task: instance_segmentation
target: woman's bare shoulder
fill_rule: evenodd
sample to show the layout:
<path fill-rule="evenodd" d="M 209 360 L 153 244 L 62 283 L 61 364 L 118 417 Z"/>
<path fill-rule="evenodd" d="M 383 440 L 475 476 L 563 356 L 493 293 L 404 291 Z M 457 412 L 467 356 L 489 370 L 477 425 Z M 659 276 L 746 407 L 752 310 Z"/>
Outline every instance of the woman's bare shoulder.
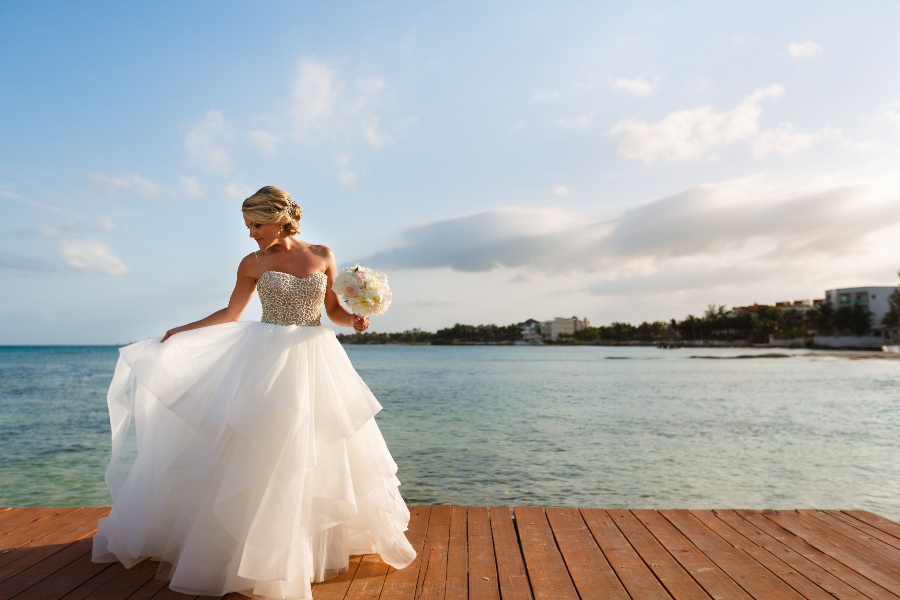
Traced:
<path fill-rule="evenodd" d="M 309 244 L 309 251 L 315 255 L 324 258 L 328 258 L 334 255 L 333 254 L 330 248 L 324 245 L 318 244 Z"/>
<path fill-rule="evenodd" d="M 238 269 L 239 274 L 257 277 L 262 273 L 263 265 L 261 253 L 259 251 L 255 252 L 252 252 L 244 257 L 239 264 Z"/>

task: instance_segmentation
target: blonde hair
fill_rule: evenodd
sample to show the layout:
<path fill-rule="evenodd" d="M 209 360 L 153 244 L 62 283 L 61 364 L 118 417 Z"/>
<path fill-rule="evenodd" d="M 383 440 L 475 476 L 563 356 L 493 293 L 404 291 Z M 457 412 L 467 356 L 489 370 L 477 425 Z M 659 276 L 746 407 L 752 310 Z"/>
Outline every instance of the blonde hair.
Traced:
<path fill-rule="evenodd" d="M 249 221 L 257 223 L 281 223 L 288 234 L 293 235 L 300 231 L 300 220 L 302 216 L 302 210 L 292 199 L 289 193 L 275 186 L 265 186 L 244 201 L 242 205 L 242 213 Z"/>

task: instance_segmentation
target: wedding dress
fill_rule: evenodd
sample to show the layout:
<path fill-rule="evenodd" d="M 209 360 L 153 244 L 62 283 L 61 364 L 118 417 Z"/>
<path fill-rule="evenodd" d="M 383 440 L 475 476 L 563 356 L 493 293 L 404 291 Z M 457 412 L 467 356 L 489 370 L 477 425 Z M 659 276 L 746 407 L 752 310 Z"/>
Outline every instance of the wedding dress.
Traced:
<path fill-rule="evenodd" d="M 96 562 L 122 562 L 127 568 L 147 558 L 161 561 L 157 577 L 168 580 L 172 589 L 183 593 L 215 596 L 234 591 L 265 598 L 311 598 L 311 582 L 323 580 L 348 568 L 348 556 L 375 552 L 396 569 L 410 564 L 416 554 L 404 535 L 410 515 L 398 491 L 397 469 L 373 417 L 382 408 L 354 369 L 332 330 L 319 324 L 327 278 L 322 272 L 303 278 L 268 270 L 259 278 L 257 286 L 263 309 L 262 321 L 229 323 L 180 333 L 161 344 L 157 338 L 122 347 L 108 397 L 112 436 L 112 458 L 105 477 L 114 503 L 108 517 L 99 521 L 91 558 Z"/>

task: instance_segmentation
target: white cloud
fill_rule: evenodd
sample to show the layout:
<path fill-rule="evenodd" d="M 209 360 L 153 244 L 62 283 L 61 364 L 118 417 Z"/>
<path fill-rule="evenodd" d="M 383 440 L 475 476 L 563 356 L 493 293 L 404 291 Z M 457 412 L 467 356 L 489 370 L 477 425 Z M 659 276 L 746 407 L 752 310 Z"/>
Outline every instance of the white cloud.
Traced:
<path fill-rule="evenodd" d="M 651 122 L 634 119 L 621 121 L 614 126 L 610 133 L 620 137 L 620 152 L 627 158 L 652 164 L 660 160 L 677 161 L 700 157 L 710 148 L 752 137 L 758 132 L 762 100 L 780 97 L 784 90 L 781 85 L 775 84 L 757 90 L 731 110 L 719 113 L 709 106 L 682 110 L 671 113 L 659 121 Z"/>
<path fill-rule="evenodd" d="M 649 82 L 642 77 L 637 77 L 633 78 L 617 78 L 611 82 L 612 88 L 631 94 L 641 96 L 649 96 L 653 94 L 657 88 L 657 82 Z"/>
<path fill-rule="evenodd" d="M 280 137 L 270 132 L 259 130 L 249 131 L 247 135 L 248 142 L 266 154 L 275 155 L 277 151 L 278 144 L 282 141 Z"/>
<path fill-rule="evenodd" d="M 752 279 L 743 283 L 766 283 L 766 277 L 787 276 L 793 270 L 827 272 L 834 261 L 848 259 L 847 268 L 858 262 L 861 253 L 882 255 L 884 250 L 869 242 L 886 230 L 900 230 L 900 204 L 892 198 L 876 197 L 864 188 L 842 187 L 786 193 L 795 185 L 774 186 L 757 177 L 702 186 L 634 208 L 606 221 L 590 221 L 575 213 L 524 208 L 508 208 L 434 222 L 406 230 L 404 245 L 378 253 L 360 262 L 395 268 L 431 269 L 448 268 L 463 272 L 485 272 L 503 268 L 517 270 L 526 278 L 556 275 L 594 276 L 609 281 L 671 273 L 659 280 L 666 284 L 681 275 L 698 280 L 697 269 L 711 273 L 729 272 L 730 281 L 740 281 L 741 274 Z"/>
<path fill-rule="evenodd" d="M 590 113 L 591 114 L 582 115 L 572 118 L 563 118 L 557 119 L 556 123 L 560 126 L 566 129 L 586 129 L 592 125 L 594 114 Z"/>
<path fill-rule="evenodd" d="M 346 187 L 352 186 L 356 183 L 358 176 L 356 172 L 348 167 L 352 157 L 348 154 L 340 154 L 335 159 L 335 164 L 340 168 L 338 177 L 341 184 Z"/>
<path fill-rule="evenodd" d="M 762 132 L 755 138 L 753 149 L 753 156 L 762 156 L 766 154 L 775 153 L 784 155 L 797 153 L 811 148 L 813 144 L 822 139 L 838 137 L 841 133 L 835 129 L 827 128 L 815 133 L 795 133 L 791 124 L 783 123 L 770 130 Z"/>
<path fill-rule="evenodd" d="M 390 135 L 380 129 L 381 118 L 373 111 L 387 86 L 384 79 L 376 76 L 356 79 L 352 94 L 346 94 L 346 86 L 335 70 L 325 64 L 310 60 L 304 60 L 300 64 L 292 92 L 293 102 L 291 112 L 295 137 L 305 143 L 318 144 L 325 140 L 351 141 L 357 138 L 376 149 L 392 141 Z"/>
<path fill-rule="evenodd" d="M 852 152 L 882 152 L 888 148 L 883 142 L 876 140 L 862 140 L 842 139 L 839 143 L 840 146 Z"/>
<path fill-rule="evenodd" d="M 224 194 L 229 198 L 235 200 L 241 200 L 245 199 L 251 195 L 253 191 L 249 186 L 238 182 L 229 182 L 224 188 Z"/>
<path fill-rule="evenodd" d="M 230 160 L 224 145 L 230 135 L 230 128 L 222 113 L 216 110 L 211 110 L 205 114 L 201 121 L 190 126 L 185 137 L 185 147 L 189 157 L 203 168 L 215 173 L 224 174 L 230 168 Z"/>
<path fill-rule="evenodd" d="M 151 197 L 160 193 L 160 186 L 136 174 L 125 172 L 118 176 L 109 176 L 99 172 L 89 173 L 87 179 L 90 186 L 97 191 L 111 198 L 124 193 L 146 197 Z"/>
<path fill-rule="evenodd" d="M 567 196 L 570 192 L 566 185 L 556 185 L 552 190 L 552 194 L 555 196 Z"/>
<path fill-rule="evenodd" d="M 199 183 L 194 177 L 187 176 L 183 176 L 180 178 L 182 190 L 184 194 L 190 197 L 202 197 L 204 194 L 203 190 Z"/>
<path fill-rule="evenodd" d="M 820 44 L 810 41 L 800 43 L 792 43 L 788 45 L 787 49 L 790 56 L 796 60 L 808 60 L 817 58 L 823 54 L 824 49 Z"/>
<path fill-rule="evenodd" d="M 339 180 L 342 185 L 346 187 L 351 186 L 355 184 L 358 178 L 357 173 L 350 169 L 345 168 L 340 170 L 339 175 Z"/>
<path fill-rule="evenodd" d="M 523 124 L 520 122 L 516 122 L 510 127 L 510 131 L 511 133 L 515 133 L 519 131 L 523 128 Z"/>
<path fill-rule="evenodd" d="M 97 240 L 89 239 L 74 239 L 60 242 L 60 257 L 63 263 L 73 270 L 108 275 L 125 275 L 129 270 L 123 261 L 114 255 L 107 245 Z"/>
<path fill-rule="evenodd" d="M 535 92 L 532 98 L 531 102 L 540 102 L 548 100 L 556 100 L 561 98 L 560 92 L 556 90 L 540 90 Z"/>

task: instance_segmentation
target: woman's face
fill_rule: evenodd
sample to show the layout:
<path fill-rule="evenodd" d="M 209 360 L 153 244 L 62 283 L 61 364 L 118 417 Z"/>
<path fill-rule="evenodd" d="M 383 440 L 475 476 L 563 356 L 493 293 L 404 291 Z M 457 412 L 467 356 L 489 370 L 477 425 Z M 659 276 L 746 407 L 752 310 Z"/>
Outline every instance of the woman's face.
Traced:
<path fill-rule="evenodd" d="M 245 224 L 249 231 L 249 236 L 256 241 L 260 249 L 266 249 L 284 236 L 284 232 L 283 225 L 278 223 L 257 223 L 250 220 L 246 217 L 244 217 Z"/>

